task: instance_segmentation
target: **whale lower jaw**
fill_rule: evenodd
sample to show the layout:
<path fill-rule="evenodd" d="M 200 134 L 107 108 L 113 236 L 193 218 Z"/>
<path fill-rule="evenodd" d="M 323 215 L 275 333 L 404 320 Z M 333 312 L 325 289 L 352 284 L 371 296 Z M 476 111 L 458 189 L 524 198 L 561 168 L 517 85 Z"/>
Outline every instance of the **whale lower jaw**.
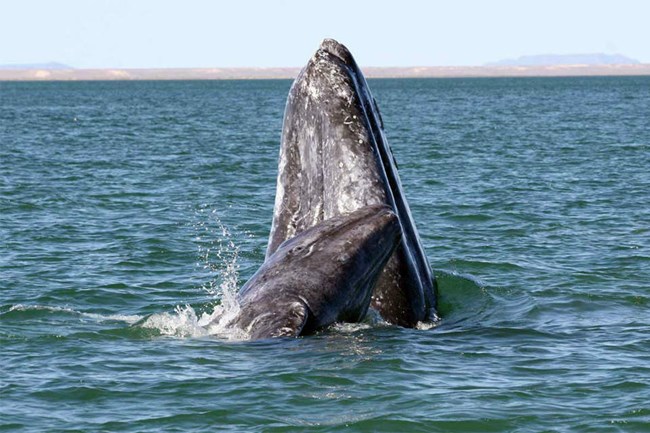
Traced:
<path fill-rule="evenodd" d="M 243 330 L 253 339 L 306 335 L 337 322 L 346 321 L 356 322 L 362 320 L 368 310 L 373 289 L 385 266 L 401 239 L 401 233 L 396 215 L 384 204 L 365 207 L 346 215 L 338 216 L 323 221 L 283 243 L 265 262 L 256 273 L 241 289 L 238 297 L 240 311 L 231 324 Z"/>

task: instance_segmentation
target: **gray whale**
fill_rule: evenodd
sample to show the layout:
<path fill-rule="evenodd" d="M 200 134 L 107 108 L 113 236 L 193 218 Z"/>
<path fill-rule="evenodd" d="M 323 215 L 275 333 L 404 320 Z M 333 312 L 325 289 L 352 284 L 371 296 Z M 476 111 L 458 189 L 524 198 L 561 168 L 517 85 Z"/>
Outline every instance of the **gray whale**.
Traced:
<path fill-rule="evenodd" d="M 336 322 L 358 322 L 364 317 L 368 309 L 373 288 L 384 267 L 401 239 L 401 233 L 397 217 L 386 205 L 375 205 L 362 208 L 347 215 L 334 217 L 319 223 L 280 245 L 255 274 L 242 288 L 238 295 L 240 311 L 231 324 L 247 332 L 251 339 L 306 335 Z"/>
<path fill-rule="evenodd" d="M 382 204 L 389 206 L 397 216 L 402 236 L 402 240 L 380 275 L 372 296 L 371 304 L 387 322 L 413 328 L 419 321 L 436 321 L 436 294 L 435 281 L 404 195 L 393 155 L 384 135 L 381 115 L 363 75 L 347 48 L 333 40 L 326 38 L 296 79 L 289 93 L 284 117 L 273 221 L 266 256 L 269 260 L 285 241 L 327 220 L 371 205 Z"/>

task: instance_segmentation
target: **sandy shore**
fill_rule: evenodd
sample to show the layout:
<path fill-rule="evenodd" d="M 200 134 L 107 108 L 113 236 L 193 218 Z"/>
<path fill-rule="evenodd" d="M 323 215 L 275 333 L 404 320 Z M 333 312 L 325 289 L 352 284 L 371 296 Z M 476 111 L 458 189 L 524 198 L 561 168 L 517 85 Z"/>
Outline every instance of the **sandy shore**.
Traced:
<path fill-rule="evenodd" d="M 231 79 L 293 79 L 301 69 L 296 67 L 287 68 L 198 68 L 152 69 L 0 69 L 0 81 L 66 81 L 89 80 L 208 80 Z M 372 67 L 362 68 L 368 78 L 416 78 L 439 77 L 523 77 L 546 76 L 615 76 L 650 75 L 650 64 L 635 64 L 631 65 L 568 65 L 546 66 L 492 66 L 458 67 L 449 66 L 441 67 Z"/>

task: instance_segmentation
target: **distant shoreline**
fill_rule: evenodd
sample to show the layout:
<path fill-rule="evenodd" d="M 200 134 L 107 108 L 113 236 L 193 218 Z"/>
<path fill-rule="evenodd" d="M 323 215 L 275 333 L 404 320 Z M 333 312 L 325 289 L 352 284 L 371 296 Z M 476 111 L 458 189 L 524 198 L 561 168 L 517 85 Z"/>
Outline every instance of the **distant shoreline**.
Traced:
<path fill-rule="evenodd" d="M 110 80 L 114 81 L 125 80 L 217 80 L 240 79 L 294 79 L 301 68 L 287 67 L 289 68 L 181 68 L 159 69 L 0 69 L 0 81 L 101 81 Z M 480 77 L 551 77 L 574 76 L 650 76 L 650 64 L 619 65 L 566 65 L 544 66 L 486 66 L 464 67 L 443 66 L 437 67 L 371 67 L 363 68 L 364 74 L 369 78 L 447 78 Z"/>

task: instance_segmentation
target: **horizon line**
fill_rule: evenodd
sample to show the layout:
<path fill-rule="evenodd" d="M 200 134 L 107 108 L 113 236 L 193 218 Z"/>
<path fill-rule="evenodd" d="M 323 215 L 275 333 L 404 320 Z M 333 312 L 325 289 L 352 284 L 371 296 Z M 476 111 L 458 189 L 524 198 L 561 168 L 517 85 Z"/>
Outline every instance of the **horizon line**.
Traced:
<path fill-rule="evenodd" d="M 0 68 L 0 81 L 84 81 L 107 80 L 207 80 L 240 79 L 294 79 L 303 67 L 184 67 L 162 68 L 87 68 L 83 69 L 71 68 L 27 68 L 23 69 L 9 68 Z M 641 76 L 650 75 L 650 63 L 638 63 L 634 64 L 595 64 L 519 65 L 444 66 L 385 66 L 377 67 L 371 66 L 360 68 L 368 78 L 427 78 L 502 77 L 565 76 Z"/>

